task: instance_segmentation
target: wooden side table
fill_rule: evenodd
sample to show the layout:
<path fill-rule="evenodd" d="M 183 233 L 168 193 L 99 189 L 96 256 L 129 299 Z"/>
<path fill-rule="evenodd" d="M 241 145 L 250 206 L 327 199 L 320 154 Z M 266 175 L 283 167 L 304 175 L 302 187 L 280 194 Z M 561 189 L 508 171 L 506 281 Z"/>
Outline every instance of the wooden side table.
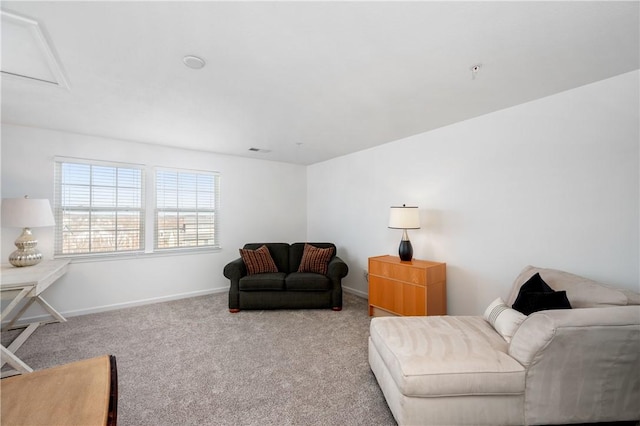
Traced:
<path fill-rule="evenodd" d="M 55 322 L 67 322 L 63 316 L 41 297 L 41 293 L 66 273 L 70 260 L 45 260 L 33 266 L 23 267 L 18 267 L 2 264 L 0 286 L 2 298 L 11 298 L 11 302 L 2 310 L 1 317 L 2 322 L 8 321 L 7 325 L 2 327 L 2 332 L 14 328 L 26 328 L 12 342 L 8 347 L 0 345 L 0 369 L 6 362 L 16 370 L 2 372 L 2 377 L 19 373 L 32 372 L 31 368 L 16 356 L 15 353 L 27 339 L 40 325 Z M 14 325 L 19 319 L 34 302 L 38 302 L 54 319 L 47 321 L 40 321 L 27 324 Z M 11 315 L 24 299 L 28 299 L 17 313 Z"/>
<path fill-rule="evenodd" d="M 413 259 L 412 261 L 401 261 L 399 257 L 386 255 L 369 258 L 369 315 L 432 315 L 446 315 L 446 263 Z"/>

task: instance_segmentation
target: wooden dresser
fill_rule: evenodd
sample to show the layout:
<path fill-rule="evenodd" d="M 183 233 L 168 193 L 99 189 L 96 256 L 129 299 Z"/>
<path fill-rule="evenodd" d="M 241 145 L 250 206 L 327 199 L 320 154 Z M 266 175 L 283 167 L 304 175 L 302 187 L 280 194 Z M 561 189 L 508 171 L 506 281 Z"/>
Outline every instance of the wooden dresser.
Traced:
<path fill-rule="evenodd" d="M 389 315 L 417 316 L 422 315 L 446 315 L 446 264 L 444 263 L 413 259 L 412 261 L 401 261 L 399 257 L 385 255 L 369 258 L 368 262 L 369 298 L 369 314 L 378 316 Z"/>

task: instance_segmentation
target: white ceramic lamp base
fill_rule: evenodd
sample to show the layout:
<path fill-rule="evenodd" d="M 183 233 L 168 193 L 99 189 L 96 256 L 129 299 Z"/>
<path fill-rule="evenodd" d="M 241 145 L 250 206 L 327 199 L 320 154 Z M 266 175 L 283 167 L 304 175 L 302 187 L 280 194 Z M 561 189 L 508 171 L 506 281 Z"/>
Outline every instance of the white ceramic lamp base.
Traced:
<path fill-rule="evenodd" d="M 14 242 L 17 248 L 9 257 L 9 262 L 14 266 L 19 267 L 32 266 L 38 264 L 43 258 L 42 253 L 37 248 L 38 241 L 34 238 L 30 228 L 24 228 L 22 233 Z"/>

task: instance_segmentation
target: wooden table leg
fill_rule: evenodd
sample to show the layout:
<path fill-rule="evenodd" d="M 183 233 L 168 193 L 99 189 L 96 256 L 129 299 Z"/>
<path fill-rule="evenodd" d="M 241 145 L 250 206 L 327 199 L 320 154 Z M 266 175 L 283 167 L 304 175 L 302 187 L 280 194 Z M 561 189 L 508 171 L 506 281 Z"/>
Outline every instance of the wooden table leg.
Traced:
<path fill-rule="evenodd" d="M 22 289 L 19 293 L 7 306 L 2 312 L 0 316 L 0 321 L 4 321 L 7 317 L 17 306 L 24 297 L 32 290 L 32 286 L 30 286 Z"/>
<path fill-rule="evenodd" d="M 46 310 L 58 321 L 55 322 L 67 322 L 66 318 L 55 309 L 47 302 L 41 297 L 40 296 L 36 296 L 35 298 L 40 305 Z"/>
<path fill-rule="evenodd" d="M 21 328 L 25 327 L 25 325 L 17 326 L 19 327 L 14 327 L 15 322 L 20 318 L 33 303 L 34 302 L 34 298 L 30 298 L 24 305 L 20 311 L 14 316 L 13 317 L 9 323 L 5 325 L 2 330 L 5 331 L 16 328 Z"/>
<path fill-rule="evenodd" d="M 28 368 L 15 354 L 16 352 L 33 332 L 37 329 L 40 324 L 39 322 L 35 322 L 28 325 L 28 327 L 17 336 L 8 347 L 2 346 L 3 351 L 3 355 L 5 355 L 5 351 L 12 355 L 8 358 L 0 360 L 0 369 L 5 363 L 9 363 L 13 367 L 20 371 L 16 365 L 11 364 L 10 360 L 19 361 L 23 366 Z"/>
<path fill-rule="evenodd" d="M 2 360 L 2 364 L 7 363 L 16 370 L 19 374 L 25 373 L 29 373 L 33 371 L 32 369 L 15 355 L 6 348 L 0 344 L 0 359 Z M 8 372 L 2 373 L 2 377 L 9 375 L 13 375 L 13 370 Z"/>

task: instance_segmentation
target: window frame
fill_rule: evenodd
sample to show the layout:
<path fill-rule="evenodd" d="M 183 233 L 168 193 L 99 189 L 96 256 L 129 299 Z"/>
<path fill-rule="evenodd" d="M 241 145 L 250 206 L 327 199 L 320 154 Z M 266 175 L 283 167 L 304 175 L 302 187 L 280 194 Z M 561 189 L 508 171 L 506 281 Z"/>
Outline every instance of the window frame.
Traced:
<path fill-rule="evenodd" d="M 220 250 L 220 240 L 219 226 L 220 220 L 220 173 L 216 171 L 178 168 L 164 167 L 157 166 L 153 168 L 153 241 L 153 253 L 161 253 Z M 160 240 L 159 232 L 160 222 L 159 213 L 176 213 L 179 217 L 180 214 L 191 213 L 195 214 L 196 218 L 201 214 L 206 214 L 211 216 L 211 234 L 212 244 L 193 245 L 162 247 L 159 246 Z M 176 174 L 176 194 L 177 198 L 175 207 L 159 207 L 159 173 L 172 173 Z M 196 175 L 195 187 L 186 192 L 195 192 L 196 196 L 196 203 L 195 207 L 180 207 L 178 183 L 180 175 Z M 197 179 L 201 177 L 205 177 L 213 180 L 212 190 L 208 191 L 211 195 L 213 208 L 198 207 L 198 183 Z M 200 242 L 200 227 L 198 224 L 196 232 L 196 242 Z M 178 219 L 176 229 L 180 234 Z"/>
<path fill-rule="evenodd" d="M 145 253 L 147 225 L 146 227 L 147 205 L 148 201 L 146 197 L 146 173 L 145 166 L 140 164 L 67 157 L 54 157 L 54 216 L 56 220 L 54 235 L 54 258 L 69 258 L 124 257 Z M 83 166 L 89 166 L 88 206 L 65 206 L 63 198 L 63 169 L 65 164 L 77 164 Z M 75 211 L 88 212 L 89 216 L 88 227 L 89 250 L 80 252 L 70 253 L 64 253 L 64 211 Z M 91 247 L 92 241 L 92 223 L 91 214 L 96 213 L 108 213 L 113 212 L 116 218 L 114 231 L 115 245 L 115 250 L 93 251 Z M 119 233 L 128 230 L 118 228 L 118 213 L 137 212 L 139 226 L 134 229 L 138 234 L 138 249 L 119 250 L 117 241 Z M 112 188 L 116 195 L 116 207 L 94 205 L 93 195 L 96 188 Z M 115 185 L 102 185 L 93 183 L 93 167 L 113 168 L 115 172 Z M 118 206 L 119 189 L 135 189 L 139 200 L 139 207 L 123 206 Z M 118 169 L 138 171 L 139 175 L 136 186 L 120 186 L 118 182 L 120 178 Z M 77 183 L 78 186 L 87 185 Z"/>

